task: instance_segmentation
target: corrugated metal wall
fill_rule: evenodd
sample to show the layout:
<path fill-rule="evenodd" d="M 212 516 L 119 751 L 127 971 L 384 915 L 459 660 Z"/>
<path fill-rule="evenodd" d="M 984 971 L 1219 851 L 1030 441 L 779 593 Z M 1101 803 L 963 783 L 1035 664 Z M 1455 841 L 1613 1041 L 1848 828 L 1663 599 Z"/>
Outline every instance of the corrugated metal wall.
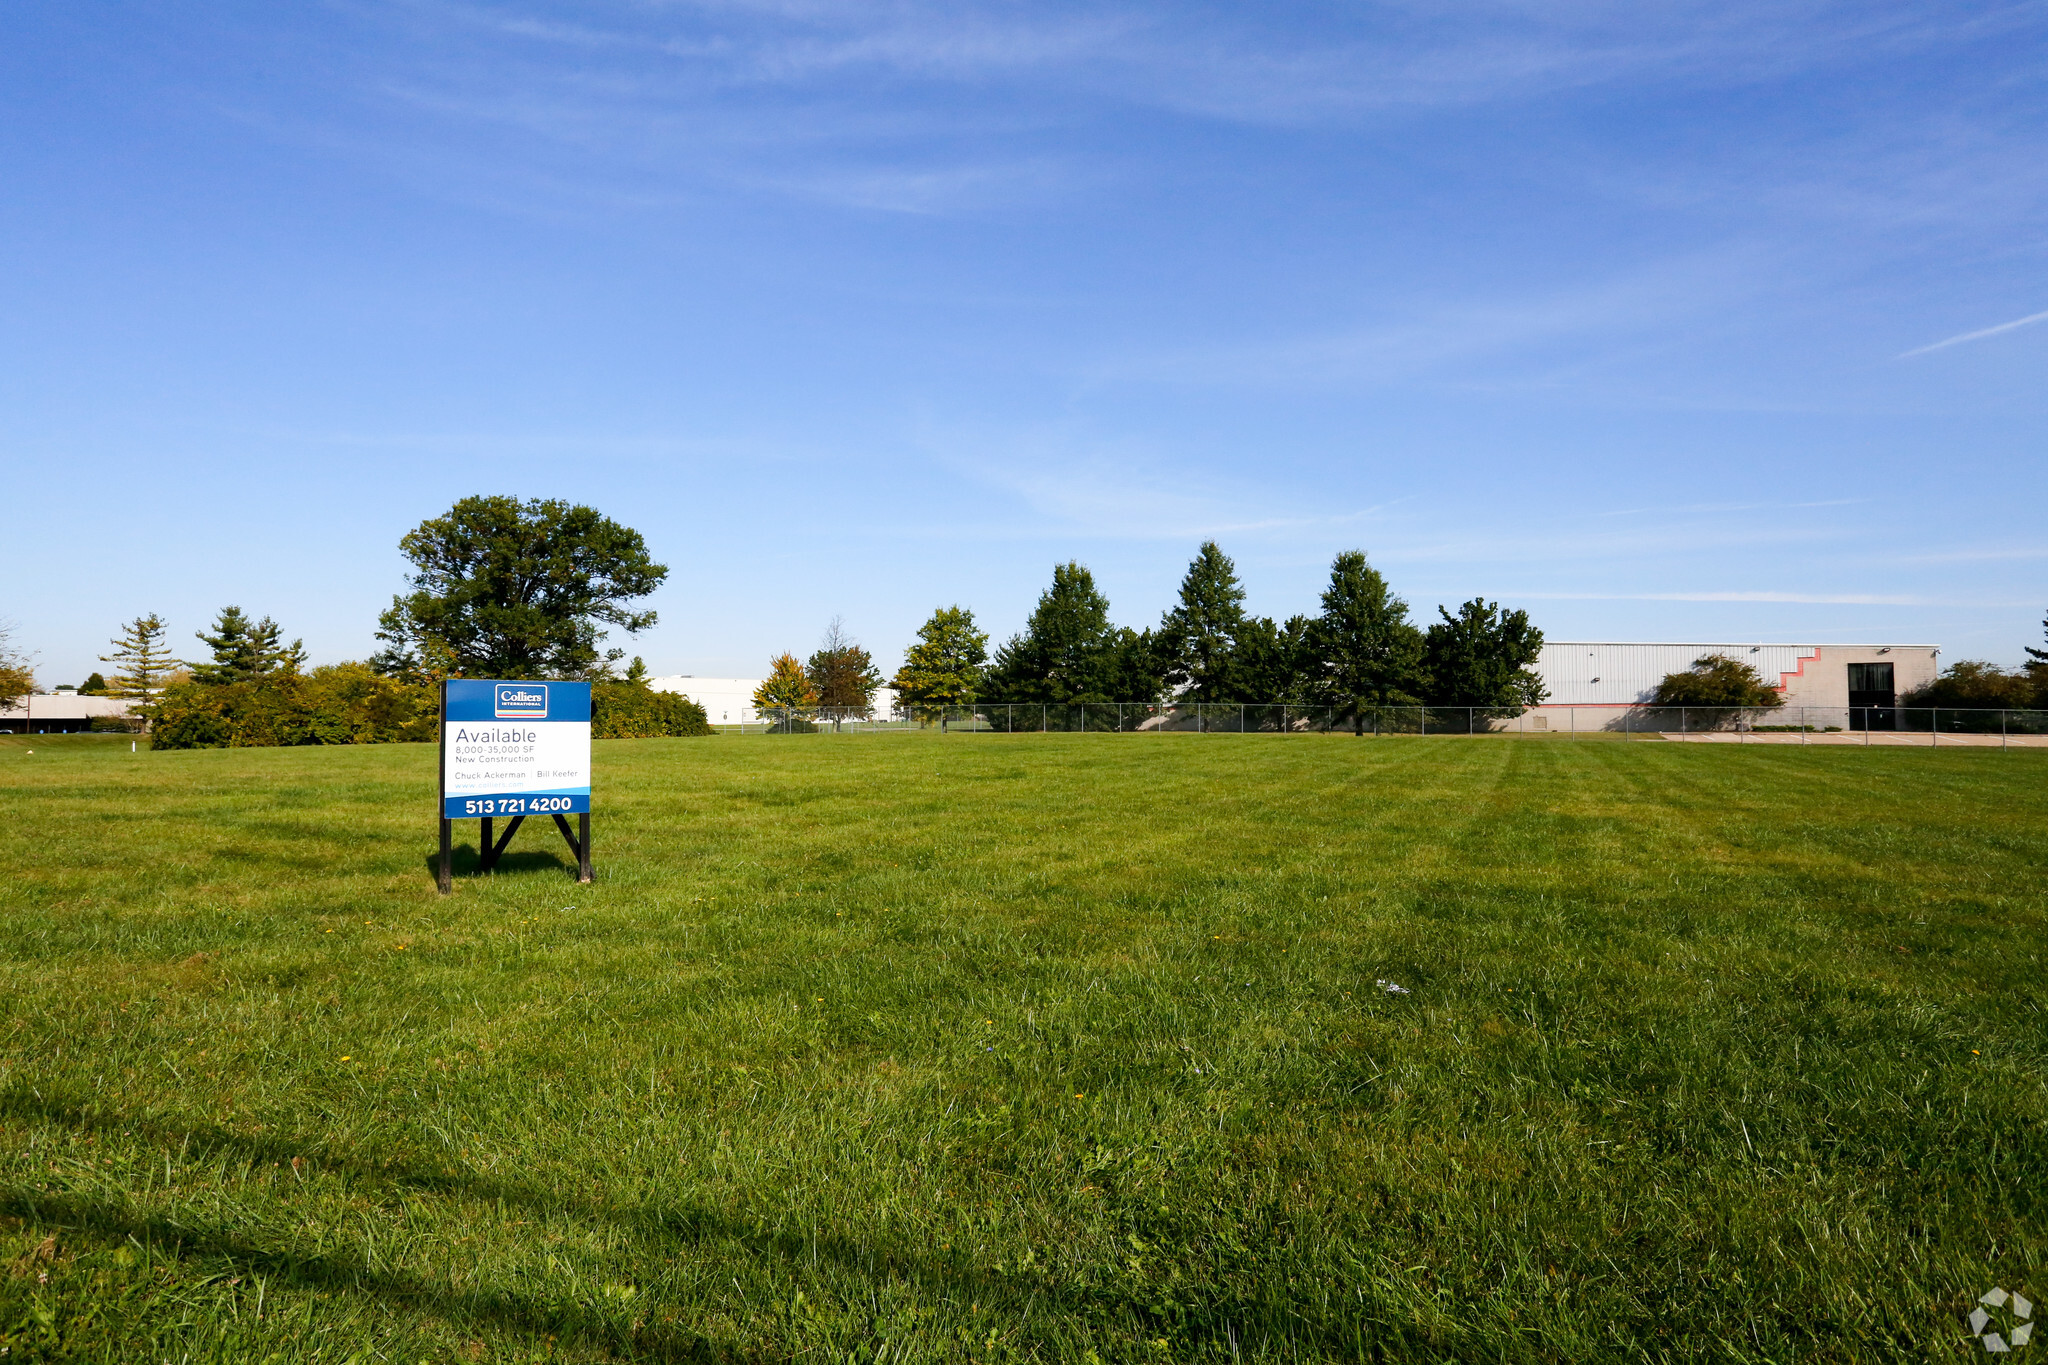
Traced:
<path fill-rule="evenodd" d="M 1772 644 L 1712 644 L 1600 642 L 1546 642 L 1536 667 L 1548 690 L 1547 703 L 1578 705 L 1628 705 L 1647 701 L 1666 675 L 1686 669 L 1702 655 L 1721 654 L 1752 665 L 1767 684 L 1778 686 L 1782 674 L 1798 671 L 1801 660 L 1817 657 L 1819 646 Z"/>

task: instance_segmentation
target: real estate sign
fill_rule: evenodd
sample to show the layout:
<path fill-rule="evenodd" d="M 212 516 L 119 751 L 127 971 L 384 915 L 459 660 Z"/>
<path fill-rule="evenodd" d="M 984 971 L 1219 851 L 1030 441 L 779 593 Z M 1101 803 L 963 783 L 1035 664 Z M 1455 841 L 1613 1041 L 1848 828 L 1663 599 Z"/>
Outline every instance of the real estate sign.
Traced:
<path fill-rule="evenodd" d="M 590 812 L 591 690 L 590 683 L 453 679 L 444 683 L 441 788 L 443 819 L 585 813 Z"/>

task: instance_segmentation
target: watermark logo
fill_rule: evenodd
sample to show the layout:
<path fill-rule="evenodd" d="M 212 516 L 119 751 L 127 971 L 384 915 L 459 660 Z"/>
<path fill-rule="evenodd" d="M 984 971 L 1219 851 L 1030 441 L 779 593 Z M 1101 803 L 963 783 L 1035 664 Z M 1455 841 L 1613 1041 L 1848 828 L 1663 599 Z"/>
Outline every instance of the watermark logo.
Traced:
<path fill-rule="evenodd" d="M 1973 1335 L 1979 1339 L 1987 1353 L 2004 1353 L 2028 1345 L 2033 1329 L 2031 1319 L 2033 1304 L 2021 1294 L 1995 1287 L 1980 1297 L 1968 1320 Z"/>
<path fill-rule="evenodd" d="M 546 685 L 512 683 L 495 685 L 495 719 L 546 719 L 548 712 L 548 689 Z"/>

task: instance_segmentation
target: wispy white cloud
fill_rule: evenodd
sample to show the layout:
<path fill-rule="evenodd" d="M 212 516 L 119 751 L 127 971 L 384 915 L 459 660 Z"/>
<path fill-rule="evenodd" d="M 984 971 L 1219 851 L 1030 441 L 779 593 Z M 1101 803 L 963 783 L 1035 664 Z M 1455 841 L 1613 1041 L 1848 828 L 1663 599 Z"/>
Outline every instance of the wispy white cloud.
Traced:
<path fill-rule="evenodd" d="M 1507 0 L 1453 0 L 1439 4 L 1378 3 L 1296 25 L 1280 13 L 1183 7 L 1170 11 L 1132 2 L 1092 7 L 1045 5 L 1026 11 L 968 0 L 849 5 L 715 0 L 662 6 L 588 5 L 567 21 L 533 6 L 413 3 L 406 12 L 541 47 L 645 55 L 689 64 L 695 77 L 719 82 L 799 85 L 847 75 L 978 83 L 1019 74 L 1116 99 L 1234 121 L 1319 121 L 1381 110 L 1471 105 L 1589 87 L 1647 82 L 1726 86 L 1884 54 L 1953 44 L 2037 18 L 2033 4 L 1991 3 L 1937 16 L 1905 4 L 1853 7 L 1816 0 L 1781 3 L 1685 3 L 1649 8 L 1599 2 L 1534 5 Z"/>
<path fill-rule="evenodd" d="M 1014 6 L 977 0 L 904 0 L 868 5 L 711 0 L 655 5 L 601 1 L 565 11 L 535 0 L 506 4 L 416 0 L 353 12 L 387 16 L 408 36 L 397 69 L 369 75 L 388 98 L 521 130 L 538 139 L 600 152 L 647 176 L 736 174 L 715 152 L 721 144 L 751 159 L 757 182 L 808 191 L 832 177 L 760 162 L 795 146 L 857 148 L 856 166 L 824 169 L 857 180 L 887 160 L 904 176 L 986 180 L 1017 155 L 1001 149 L 984 170 L 945 145 L 994 116 L 1062 130 L 1134 105 L 1213 121 L 1303 126 L 1544 98 L 1576 90 L 1729 86 L 1967 41 L 1988 31 L 2041 24 L 2038 3 L 1988 0 L 1937 17 L 1901 2 L 1852 7 L 1826 0 L 1628 6 L 1593 0 L 1539 6 L 1512 0 L 1452 0 L 1435 6 L 1389 0 L 1299 23 L 1279 13 L 1140 4 Z M 893 204 L 905 196 L 853 194 L 847 202 Z M 913 192 L 907 198 L 923 212 L 946 197 Z"/>
<path fill-rule="evenodd" d="M 1225 535 L 1282 536 L 1365 524 L 1385 514 L 1400 501 L 1332 508 L 1313 504 L 1291 485 L 1272 486 L 1239 474 L 1184 460 L 1148 441 L 1103 436 L 1075 426 L 1053 423 L 997 429 L 925 419 L 910 438 L 927 463 L 982 491 L 977 506 L 1009 508 L 1008 517 L 979 517 L 970 524 L 944 522 L 925 527 L 927 533 L 946 536 L 1083 537 L 1100 540 L 1186 540 Z"/>
<path fill-rule="evenodd" d="M 1896 606 L 1963 605 L 1923 596 L 1909 595 L 1855 594 L 1771 591 L 1716 591 L 1641 593 L 1542 592 L 1536 591 L 1501 595 L 1539 600 L 1635 601 L 1766 603 Z M 1988 605 L 1974 600 L 1970 605 Z"/>
<path fill-rule="evenodd" d="M 1899 562 L 1920 563 L 1959 563 L 2013 561 L 2037 559 L 2048 559 L 2048 547 L 2035 546 L 1987 548 L 1903 555 Z"/>
<path fill-rule="evenodd" d="M 1292 387 L 1347 386 L 1426 378 L 1469 385 L 1482 370 L 1489 385 L 1540 386 L 1620 345 L 1635 354 L 1656 346 L 1687 321 L 1764 289 L 1762 273 L 1752 251 L 1733 249 L 1654 260 L 1570 285 L 1513 296 L 1417 298 L 1387 304 L 1382 317 L 1346 329 L 1110 357 L 1089 372 L 1093 380 Z"/>
<path fill-rule="evenodd" d="M 2018 330 L 2048 320 L 2048 311 L 2043 311 L 2005 323 L 1955 336 L 1902 353 L 1898 358 L 1902 359 L 1924 354 Z"/>
<path fill-rule="evenodd" d="M 1603 517 L 1629 516 L 1655 514 L 1685 514 L 1793 510 L 1859 505 L 1870 501 L 1864 498 L 1788 502 L 1754 502 L 1695 504 L 1617 509 L 1594 514 Z"/>

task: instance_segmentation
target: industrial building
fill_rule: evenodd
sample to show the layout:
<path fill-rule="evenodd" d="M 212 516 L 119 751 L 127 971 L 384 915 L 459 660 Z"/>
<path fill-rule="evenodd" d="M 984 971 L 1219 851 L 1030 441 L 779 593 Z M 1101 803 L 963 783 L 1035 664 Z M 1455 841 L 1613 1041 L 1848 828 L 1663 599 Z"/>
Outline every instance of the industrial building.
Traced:
<path fill-rule="evenodd" d="M 710 724 L 717 726 L 756 724 L 761 720 L 754 710 L 752 697 L 765 680 L 758 678 L 714 678 L 689 675 L 671 675 L 647 679 L 650 689 L 680 694 L 704 708 Z M 876 717 L 887 718 L 896 702 L 895 690 L 884 687 L 875 693 L 872 705 Z"/>
<path fill-rule="evenodd" d="M 81 695 L 68 689 L 50 693 L 38 693 L 20 697 L 12 704 L 0 710 L 0 733 L 69 733 L 87 731 L 94 720 L 128 718 L 134 704 L 131 700 L 100 695 Z"/>
<path fill-rule="evenodd" d="M 1911 692 L 1937 679 L 1939 647 L 1925 644 L 1824 644 L 1597 642 L 1546 642 L 1535 667 L 1548 693 L 1542 707 L 1531 716 L 1558 728 L 1597 730 L 1618 727 L 1632 710 L 1649 704 L 1665 676 L 1687 670 L 1698 658 L 1717 654 L 1751 665 L 1766 683 L 1779 689 L 1788 707 L 1807 708 L 1804 723 L 1842 728 L 1890 728 L 1888 712 Z"/>

